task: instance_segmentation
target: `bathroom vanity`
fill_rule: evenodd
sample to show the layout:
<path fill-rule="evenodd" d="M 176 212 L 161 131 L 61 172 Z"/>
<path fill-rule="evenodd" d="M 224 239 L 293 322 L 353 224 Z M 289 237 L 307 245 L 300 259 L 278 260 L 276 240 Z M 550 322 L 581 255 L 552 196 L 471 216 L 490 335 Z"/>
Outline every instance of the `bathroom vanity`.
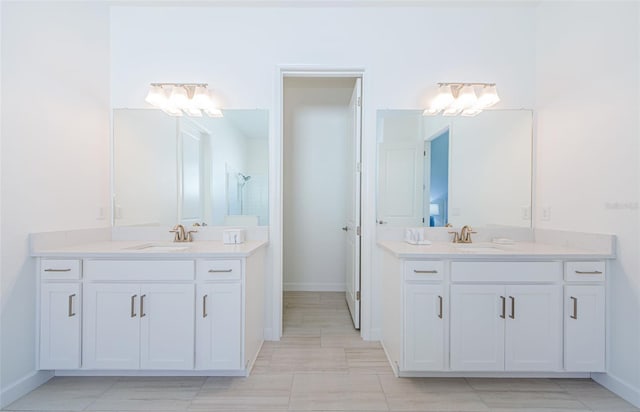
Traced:
<path fill-rule="evenodd" d="M 382 288 L 385 292 L 383 300 L 383 347 L 397 376 L 587 376 L 591 372 L 605 372 L 605 281 L 607 274 L 607 259 L 613 258 L 613 249 L 598 251 L 536 243 L 518 242 L 513 245 L 433 243 L 429 246 L 417 246 L 398 241 L 379 241 L 379 246 L 384 250 Z"/>
<path fill-rule="evenodd" d="M 108 241 L 36 251 L 39 283 L 39 369 L 70 375 L 131 374 L 170 374 L 178 370 L 180 374 L 232 375 L 248 375 L 263 342 L 264 270 L 265 241 L 251 241 L 238 245 L 225 245 L 217 241 L 199 241 L 191 243 L 162 243 L 126 241 Z"/>

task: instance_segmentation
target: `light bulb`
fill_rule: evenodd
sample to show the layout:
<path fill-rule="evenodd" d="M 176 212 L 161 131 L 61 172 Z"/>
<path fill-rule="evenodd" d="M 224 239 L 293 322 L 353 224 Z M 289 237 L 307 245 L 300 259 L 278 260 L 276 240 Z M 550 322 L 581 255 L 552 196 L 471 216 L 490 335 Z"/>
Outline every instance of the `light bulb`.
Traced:
<path fill-rule="evenodd" d="M 167 94 L 163 87 L 159 85 L 152 85 L 149 89 L 148 93 L 145 99 L 146 102 L 154 106 L 159 107 L 164 107 L 166 104 L 168 99 Z"/>
<path fill-rule="evenodd" d="M 431 105 L 431 110 L 439 111 L 445 109 L 449 105 L 455 100 L 452 90 L 451 85 L 444 84 L 439 87 L 438 92 Z"/>
<path fill-rule="evenodd" d="M 212 105 L 212 103 L 209 92 L 205 86 L 196 86 L 194 92 L 192 99 L 193 106 L 198 108 L 203 109 Z"/>
<path fill-rule="evenodd" d="M 488 85 L 481 88 L 478 98 L 477 105 L 478 108 L 486 108 L 494 105 L 500 101 L 495 85 Z"/>
<path fill-rule="evenodd" d="M 460 111 L 467 109 L 474 108 L 476 105 L 478 100 L 472 85 L 466 85 L 461 88 L 455 101 L 451 104 L 451 108 L 454 108 Z"/>

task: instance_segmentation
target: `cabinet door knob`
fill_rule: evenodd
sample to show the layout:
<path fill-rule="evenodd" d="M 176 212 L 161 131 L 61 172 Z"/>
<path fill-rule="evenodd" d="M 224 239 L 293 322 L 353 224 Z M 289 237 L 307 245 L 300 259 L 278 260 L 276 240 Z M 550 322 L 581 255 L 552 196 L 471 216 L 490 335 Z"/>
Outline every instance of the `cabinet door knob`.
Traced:
<path fill-rule="evenodd" d="M 512 319 L 515 319 L 515 299 L 513 296 L 509 296 L 509 297 L 511 301 L 511 314 L 508 316 Z"/>
<path fill-rule="evenodd" d="M 141 318 L 146 316 L 145 312 L 144 311 L 144 300 L 146 296 L 146 294 L 143 294 L 140 299 L 140 316 Z"/>
<path fill-rule="evenodd" d="M 68 298 L 68 317 L 72 317 L 76 315 L 76 314 L 73 310 L 73 298 L 77 295 L 75 294 L 70 294 Z"/>
<path fill-rule="evenodd" d="M 575 319 L 577 320 L 578 316 L 577 311 L 577 298 L 576 298 L 572 296 L 570 298 L 573 302 L 573 315 L 570 315 L 570 318 Z"/>
<path fill-rule="evenodd" d="M 207 309 L 207 301 L 208 295 L 204 295 L 203 298 L 203 310 L 202 317 L 205 318 L 208 316 Z"/>
<path fill-rule="evenodd" d="M 500 296 L 501 302 L 501 315 L 499 316 L 500 318 L 505 319 L 506 317 L 506 299 L 504 296 Z"/>
<path fill-rule="evenodd" d="M 131 313 L 130 315 L 132 319 L 138 315 L 135 313 L 135 300 L 137 296 L 138 295 L 132 295 L 131 298 Z"/>

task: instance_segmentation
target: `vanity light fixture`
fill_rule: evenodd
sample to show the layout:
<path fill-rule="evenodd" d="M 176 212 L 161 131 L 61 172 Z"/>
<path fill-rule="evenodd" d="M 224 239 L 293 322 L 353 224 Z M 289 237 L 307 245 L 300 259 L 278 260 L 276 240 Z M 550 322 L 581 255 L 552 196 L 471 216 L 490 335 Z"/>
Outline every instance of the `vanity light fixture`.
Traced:
<path fill-rule="evenodd" d="M 431 103 L 430 107 L 424 110 L 423 116 L 433 116 L 442 113 L 443 116 L 454 116 L 458 115 L 467 116 L 476 116 L 484 110 L 500 101 L 496 88 L 495 83 L 438 83 L 439 88 L 438 93 Z"/>
<path fill-rule="evenodd" d="M 151 83 L 149 91 L 145 99 L 146 102 L 162 110 L 166 113 L 172 116 L 181 116 L 185 114 L 192 117 L 203 117 L 203 112 L 212 117 L 223 117 L 222 111 L 215 105 L 213 95 L 211 91 L 207 89 L 207 83 Z"/>

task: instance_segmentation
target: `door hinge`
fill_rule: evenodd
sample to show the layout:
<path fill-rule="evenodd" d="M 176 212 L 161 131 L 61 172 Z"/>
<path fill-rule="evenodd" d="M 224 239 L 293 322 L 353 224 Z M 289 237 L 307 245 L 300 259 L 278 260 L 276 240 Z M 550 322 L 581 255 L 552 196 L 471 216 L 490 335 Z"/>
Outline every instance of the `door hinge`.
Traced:
<path fill-rule="evenodd" d="M 360 107 L 361 107 L 361 97 L 358 97 L 357 100 L 357 106 Z"/>
<path fill-rule="evenodd" d="M 357 226 L 356 232 L 357 236 L 361 236 L 361 230 L 360 226 Z"/>
<path fill-rule="evenodd" d="M 361 292 L 359 291 L 357 291 L 356 294 L 356 300 L 359 301 L 360 301 L 361 296 Z"/>

